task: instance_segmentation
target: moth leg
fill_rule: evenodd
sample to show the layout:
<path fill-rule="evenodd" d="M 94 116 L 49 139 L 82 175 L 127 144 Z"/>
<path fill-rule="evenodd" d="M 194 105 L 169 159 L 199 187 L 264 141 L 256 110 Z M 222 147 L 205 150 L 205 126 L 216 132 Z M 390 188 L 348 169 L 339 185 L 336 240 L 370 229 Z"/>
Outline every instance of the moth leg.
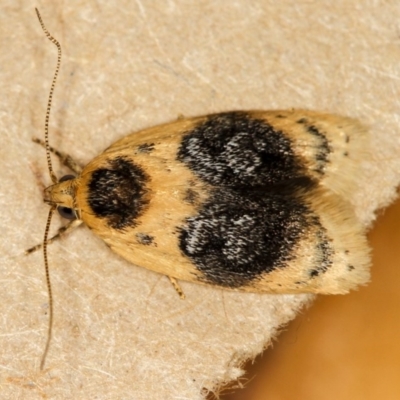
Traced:
<path fill-rule="evenodd" d="M 178 294 L 181 299 L 185 299 L 185 295 L 182 290 L 176 279 L 170 276 L 168 276 L 169 279 L 172 285 Z"/>
<path fill-rule="evenodd" d="M 67 224 L 59 229 L 57 233 L 52 237 L 48 239 L 47 243 L 50 244 L 64 236 L 81 225 L 83 221 L 78 219 L 76 219 L 71 221 Z M 30 254 L 42 248 L 43 244 L 44 243 L 40 243 L 30 248 L 25 251 L 25 255 L 26 255 Z"/>
<path fill-rule="evenodd" d="M 66 166 L 72 171 L 76 174 L 78 175 L 82 172 L 82 168 L 72 157 L 65 153 L 61 152 L 54 148 L 50 146 L 49 148 L 51 152 L 57 156 L 60 160 L 62 164 Z M 36 138 L 33 138 L 32 141 L 44 147 L 46 147 L 45 142 L 40 139 Z"/>

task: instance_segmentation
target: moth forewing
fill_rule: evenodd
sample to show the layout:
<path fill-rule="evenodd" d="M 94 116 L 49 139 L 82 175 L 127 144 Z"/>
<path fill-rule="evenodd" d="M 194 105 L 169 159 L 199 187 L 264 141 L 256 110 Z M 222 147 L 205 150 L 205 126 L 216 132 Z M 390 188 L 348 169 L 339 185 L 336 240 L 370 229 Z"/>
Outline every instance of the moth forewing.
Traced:
<path fill-rule="evenodd" d="M 68 188 L 75 189 L 73 204 L 83 221 L 117 253 L 134 264 L 179 279 L 244 291 L 279 293 L 307 292 L 322 293 L 344 293 L 369 279 L 369 251 L 364 232 L 349 201 L 356 189 L 359 165 L 368 150 L 367 134 L 362 126 L 348 118 L 302 110 L 281 111 L 239 111 L 179 120 L 129 135 L 118 141 L 90 162 Z M 343 182 L 337 182 L 340 170 L 354 172 L 343 174 Z M 69 195 L 74 190 L 64 189 Z"/>

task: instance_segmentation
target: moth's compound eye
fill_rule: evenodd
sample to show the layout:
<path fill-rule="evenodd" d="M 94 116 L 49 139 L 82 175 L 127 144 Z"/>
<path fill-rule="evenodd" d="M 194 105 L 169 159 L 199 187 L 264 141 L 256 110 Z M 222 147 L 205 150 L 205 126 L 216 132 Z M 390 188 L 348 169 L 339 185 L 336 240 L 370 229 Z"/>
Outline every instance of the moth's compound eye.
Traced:
<path fill-rule="evenodd" d="M 71 220 L 76 219 L 76 215 L 73 209 L 66 207 L 61 206 L 57 208 L 57 209 L 60 215 L 64 218 Z"/>
<path fill-rule="evenodd" d="M 59 181 L 60 182 L 62 182 L 75 179 L 75 176 L 71 175 L 66 175 L 62 177 Z"/>

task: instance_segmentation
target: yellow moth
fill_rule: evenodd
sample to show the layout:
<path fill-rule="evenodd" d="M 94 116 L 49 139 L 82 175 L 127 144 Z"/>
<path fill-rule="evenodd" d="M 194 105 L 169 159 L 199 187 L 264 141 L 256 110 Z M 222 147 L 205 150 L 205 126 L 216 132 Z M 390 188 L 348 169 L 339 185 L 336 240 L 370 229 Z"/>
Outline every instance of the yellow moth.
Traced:
<path fill-rule="evenodd" d="M 181 120 L 129 135 L 116 142 L 95 158 L 74 178 L 59 182 L 46 189 L 46 198 L 49 203 L 69 209 L 95 233 L 102 238 L 111 249 L 132 263 L 177 279 L 256 292 L 281 293 L 309 292 L 322 293 L 343 293 L 368 279 L 369 253 L 363 229 L 357 221 L 351 206 L 344 198 L 354 185 L 364 137 L 362 129 L 353 121 L 341 117 L 298 110 L 294 111 L 259 111 L 231 112 Z"/>
<path fill-rule="evenodd" d="M 45 190 L 45 201 L 70 216 L 85 224 L 114 251 L 133 264 L 168 276 L 176 283 L 175 279 L 258 293 L 302 293 L 306 292 L 332 294 L 344 293 L 369 280 L 370 257 L 364 229 L 358 221 L 348 200 L 354 190 L 361 171 L 360 162 L 368 153 L 368 134 L 359 123 L 349 118 L 303 110 L 279 110 L 275 111 L 235 111 L 179 120 L 131 134 L 114 143 L 82 169 L 69 159 L 66 163 L 76 172 L 76 176 L 68 176 L 58 181 L 49 166 L 54 184 Z M 47 113 L 45 145 L 49 154 Z M 47 31 L 40 21 L 48 38 L 60 48 L 58 43 Z M 48 223 L 44 245 L 48 243 Z"/>

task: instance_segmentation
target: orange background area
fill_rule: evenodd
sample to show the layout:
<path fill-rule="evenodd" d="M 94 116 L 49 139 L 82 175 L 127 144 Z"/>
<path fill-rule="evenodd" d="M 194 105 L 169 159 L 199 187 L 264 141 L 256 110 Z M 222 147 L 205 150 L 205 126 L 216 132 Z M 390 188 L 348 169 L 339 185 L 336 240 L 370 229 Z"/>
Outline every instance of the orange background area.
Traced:
<path fill-rule="evenodd" d="M 377 400 L 400 400 L 400 270 L 399 266 L 400 234 L 400 200 L 380 215 L 369 237 L 373 253 L 372 281 L 368 286 L 345 296 L 319 296 L 314 304 L 289 324 L 279 337 L 273 348 L 269 349 L 252 365 L 246 366 L 248 382 L 243 381 L 245 388 L 222 396 L 221 400 L 339 400 Z"/>

